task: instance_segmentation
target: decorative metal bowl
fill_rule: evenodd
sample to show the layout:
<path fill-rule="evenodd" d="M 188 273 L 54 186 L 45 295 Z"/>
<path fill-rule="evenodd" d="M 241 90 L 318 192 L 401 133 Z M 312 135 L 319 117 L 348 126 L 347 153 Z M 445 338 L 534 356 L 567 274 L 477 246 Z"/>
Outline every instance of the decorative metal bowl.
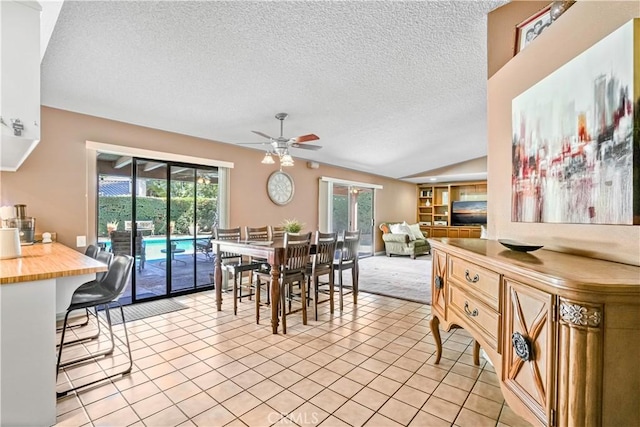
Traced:
<path fill-rule="evenodd" d="M 512 250 L 520 252 L 528 252 L 537 250 L 543 247 L 543 245 L 537 245 L 519 242 L 513 240 L 505 239 L 500 239 L 497 241 L 504 246 Z"/>

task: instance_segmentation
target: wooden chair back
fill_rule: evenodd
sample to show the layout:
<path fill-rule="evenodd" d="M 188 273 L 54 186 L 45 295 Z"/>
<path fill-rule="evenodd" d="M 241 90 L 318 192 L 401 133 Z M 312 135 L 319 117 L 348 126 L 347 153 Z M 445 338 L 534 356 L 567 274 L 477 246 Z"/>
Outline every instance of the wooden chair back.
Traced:
<path fill-rule="evenodd" d="M 311 232 L 308 233 L 297 235 L 286 233 L 284 237 L 285 256 L 284 263 L 284 275 L 296 272 L 304 272 L 309 261 L 311 240 Z"/>
<path fill-rule="evenodd" d="M 337 233 L 322 233 L 317 230 L 315 239 L 316 251 L 314 258 L 314 266 L 327 265 L 332 265 L 337 241 Z"/>
<path fill-rule="evenodd" d="M 245 227 L 245 235 L 247 240 L 256 241 L 269 241 L 269 229 L 268 225 L 263 227 Z"/>
<path fill-rule="evenodd" d="M 340 252 L 341 254 L 340 259 L 342 264 L 353 262 L 358 258 L 360 235 L 360 230 L 356 231 L 345 231 L 344 234 L 343 244 Z"/>
<path fill-rule="evenodd" d="M 235 228 L 224 229 L 218 228 L 214 228 L 214 236 L 216 240 L 230 241 L 234 241 L 239 242 L 241 239 L 241 230 L 239 226 Z M 220 256 L 221 261 L 238 258 L 240 257 L 237 253 L 227 252 L 222 252 Z"/>
<path fill-rule="evenodd" d="M 270 226 L 270 228 L 271 240 L 280 239 L 284 238 L 285 231 L 284 227 L 280 226 Z"/>

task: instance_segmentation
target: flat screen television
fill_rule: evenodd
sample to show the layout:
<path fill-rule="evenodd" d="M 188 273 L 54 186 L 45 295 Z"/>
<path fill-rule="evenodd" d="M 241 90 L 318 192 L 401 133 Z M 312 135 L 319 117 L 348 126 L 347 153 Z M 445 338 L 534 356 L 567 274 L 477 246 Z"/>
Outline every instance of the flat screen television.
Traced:
<path fill-rule="evenodd" d="M 454 226 L 487 225 L 487 201 L 452 201 L 451 224 Z"/>

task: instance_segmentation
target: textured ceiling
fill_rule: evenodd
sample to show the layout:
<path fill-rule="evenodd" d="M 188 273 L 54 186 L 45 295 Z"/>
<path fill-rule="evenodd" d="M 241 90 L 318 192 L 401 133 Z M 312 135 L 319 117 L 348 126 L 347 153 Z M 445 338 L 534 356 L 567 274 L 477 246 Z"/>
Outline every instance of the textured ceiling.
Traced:
<path fill-rule="evenodd" d="M 262 141 L 249 131 L 255 130 L 278 137 L 280 124 L 273 116 L 282 111 L 290 114 L 284 125 L 284 135 L 290 137 L 308 133 L 318 134 L 322 151 L 292 149 L 293 158 L 301 158 L 396 178 L 402 178 L 486 155 L 486 13 L 506 1 L 314 2 L 231 1 L 227 2 L 65 1 L 42 64 L 42 104 L 49 106 L 228 143 Z"/>

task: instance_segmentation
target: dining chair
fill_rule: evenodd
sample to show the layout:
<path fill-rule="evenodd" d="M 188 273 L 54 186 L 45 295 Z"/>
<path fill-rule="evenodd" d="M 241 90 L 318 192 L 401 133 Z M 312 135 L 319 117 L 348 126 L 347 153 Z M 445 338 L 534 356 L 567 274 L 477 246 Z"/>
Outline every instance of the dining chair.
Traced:
<path fill-rule="evenodd" d="M 270 231 L 269 226 L 263 226 L 261 227 L 245 227 L 245 235 L 247 241 L 270 241 Z M 251 257 L 250 261 L 259 263 L 266 269 L 270 268 L 269 267 L 265 258 L 255 257 Z M 250 300 L 252 295 L 250 294 Z"/>
<path fill-rule="evenodd" d="M 221 252 L 220 257 L 221 265 L 224 270 L 229 272 L 233 278 L 233 293 L 234 315 L 237 315 L 237 303 L 239 297 L 242 302 L 242 280 L 244 272 L 256 270 L 261 267 L 261 262 L 245 259 L 239 254 L 231 252 Z M 241 238 L 241 230 L 239 226 L 235 228 L 226 229 L 214 228 L 214 235 L 216 240 L 223 240 L 240 242 Z M 250 288 L 249 298 L 251 298 L 252 293 Z M 238 296 L 238 291 L 240 287 L 240 296 Z M 238 277 L 240 280 L 240 284 L 238 284 Z"/>
<path fill-rule="evenodd" d="M 124 310 L 118 300 L 123 293 L 129 282 L 132 268 L 135 262 L 134 258 L 128 255 L 118 255 L 113 258 L 106 275 L 102 281 L 89 282 L 76 289 L 73 294 L 65 315 L 63 325 L 56 366 L 56 378 L 62 368 L 113 354 L 115 347 L 115 338 L 126 346 L 129 362 L 123 369 L 116 372 L 109 371 L 107 375 L 96 378 L 89 382 L 57 393 L 57 397 L 65 396 L 68 392 L 77 390 L 111 378 L 131 372 L 133 363 L 126 325 Z M 65 342 L 65 337 L 70 313 L 76 310 L 96 308 L 100 306 L 104 308 L 106 320 L 102 320 L 97 316 L 97 322 L 105 322 L 108 328 L 111 345 L 108 349 L 85 355 L 75 359 L 61 362 L 63 347 L 75 344 L 82 340 L 77 340 Z M 114 334 L 110 311 L 110 306 L 115 304 L 120 310 L 124 334 L 124 340 Z"/>
<path fill-rule="evenodd" d="M 262 227 L 245 227 L 245 234 L 246 240 L 253 241 L 269 241 L 269 226 L 264 226 Z"/>
<path fill-rule="evenodd" d="M 306 280 L 306 268 L 309 261 L 311 242 L 311 232 L 299 235 L 285 233 L 284 238 L 284 257 L 282 261 L 279 277 L 280 283 L 280 301 L 272 301 L 271 304 L 279 304 L 282 317 L 283 333 L 286 333 L 287 326 L 286 321 L 287 315 L 298 311 L 302 311 L 302 316 L 303 324 L 307 325 L 307 310 L 305 284 Z M 259 324 L 260 316 L 260 291 L 263 278 L 267 286 L 267 295 L 269 292 L 269 286 L 273 286 L 271 272 L 258 270 L 253 273 L 256 291 L 255 295 L 256 307 L 256 323 Z M 299 284 L 300 288 L 301 304 L 301 309 L 291 310 L 287 313 L 287 303 L 292 295 L 292 288 L 295 283 Z"/>
<path fill-rule="evenodd" d="M 270 226 L 270 240 L 280 239 L 284 238 L 285 230 L 286 229 L 282 226 Z"/>
<path fill-rule="evenodd" d="M 360 230 L 356 231 L 346 231 L 343 233 L 342 246 L 337 252 L 336 256 L 333 261 L 334 270 L 339 276 L 338 285 L 339 289 L 340 311 L 343 311 L 343 296 L 352 293 L 354 300 L 354 304 L 357 304 L 358 284 L 358 256 L 360 237 Z M 351 270 L 352 278 L 352 291 L 344 293 L 343 288 L 343 278 L 342 271 Z"/>
<path fill-rule="evenodd" d="M 314 241 L 315 253 L 311 257 L 311 263 L 307 265 L 306 271 L 307 279 L 307 291 L 311 296 L 314 306 L 314 315 L 316 322 L 318 319 L 318 304 L 328 300 L 319 301 L 319 293 L 325 293 L 320 290 L 320 286 L 325 284 L 329 286 L 326 292 L 329 296 L 330 310 L 333 315 L 334 309 L 334 267 L 333 263 L 337 240 L 337 233 L 322 233 L 317 230 Z M 324 283 L 320 283 L 320 277 L 328 274 L 328 282 Z"/>

